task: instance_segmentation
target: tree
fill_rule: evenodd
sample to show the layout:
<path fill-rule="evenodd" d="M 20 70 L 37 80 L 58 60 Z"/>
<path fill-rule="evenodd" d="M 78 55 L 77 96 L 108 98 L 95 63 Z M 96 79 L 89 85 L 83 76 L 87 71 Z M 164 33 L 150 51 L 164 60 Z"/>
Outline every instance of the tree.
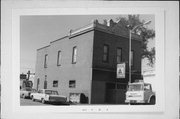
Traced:
<path fill-rule="evenodd" d="M 155 47 L 154 47 L 150 49 L 148 49 L 148 44 L 149 40 L 153 40 L 155 36 L 155 31 L 152 29 L 145 28 L 144 26 L 140 27 L 139 27 L 132 32 L 135 34 L 141 35 L 140 36 L 142 39 L 142 58 L 147 58 L 148 60 L 148 65 L 152 67 L 153 67 L 153 66 L 155 62 Z M 139 15 L 128 15 L 128 18 L 122 17 L 117 18 L 116 20 L 119 22 L 121 22 L 121 25 L 122 23 L 125 28 L 128 24 L 129 25 L 133 28 L 137 25 L 142 24 L 146 21 L 143 20 L 140 20 Z M 125 32 L 128 32 L 128 28 L 127 31 Z"/>

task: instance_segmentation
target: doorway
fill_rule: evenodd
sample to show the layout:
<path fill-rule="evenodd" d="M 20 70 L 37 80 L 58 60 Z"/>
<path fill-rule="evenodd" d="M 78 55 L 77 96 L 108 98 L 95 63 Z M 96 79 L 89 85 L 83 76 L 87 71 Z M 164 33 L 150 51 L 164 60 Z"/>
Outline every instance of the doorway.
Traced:
<path fill-rule="evenodd" d="M 111 104 L 124 104 L 125 102 L 125 98 L 126 88 L 127 84 L 119 83 L 112 82 L 108 82 L 107 84 L 106 82 L 106 93 L 105 97 L 106 103 Z"/>

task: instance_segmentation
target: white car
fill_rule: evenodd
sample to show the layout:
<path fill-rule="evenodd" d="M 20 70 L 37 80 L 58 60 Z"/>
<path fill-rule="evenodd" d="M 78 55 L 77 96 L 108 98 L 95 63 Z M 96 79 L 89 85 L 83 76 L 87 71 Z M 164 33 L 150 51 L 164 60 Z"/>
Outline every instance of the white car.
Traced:
<path fill-rule="evenodd" d="M 21 89 L 20 92 L 20 97 L 25 98 L 23 99 L 27 98 L 30 98 L 30 94 L 34 92 L 36 92 L 36 90 L 28 87 Z"/>
<path fill-rule="evenodd" d="M 50 102 L 54 102 L 59 103 L 57 102 L 64 103 L 67 101 L 67 97 L 65 96 L 59 95 L 57 91 L 53 90 L 46 89 L 42 89 L 40 90 L 36 93 L 31 93 L 31 95 L 30 95 L 33 101 L 38 100 L 42 102 L 43 103 Z"/>

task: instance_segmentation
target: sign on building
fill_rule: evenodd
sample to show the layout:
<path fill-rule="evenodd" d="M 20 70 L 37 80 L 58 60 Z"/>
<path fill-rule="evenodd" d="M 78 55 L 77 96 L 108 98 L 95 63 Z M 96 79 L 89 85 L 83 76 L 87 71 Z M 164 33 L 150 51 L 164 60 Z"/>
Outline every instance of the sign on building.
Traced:
<path fill-rule="evenodd" d="M 20 79 L 26 79 L 26 74 L 20 74 Z"/>
<path fill-rule="evenodd" d="M 80 103 L 80 93 L 70 93 L 69 101 L 75 103 Z"/>
<path fill-rule="evenodd" d="M 121 64 L 117 64 L 117 78 L 125 78 L 125 63 L 119 63 Z"/>

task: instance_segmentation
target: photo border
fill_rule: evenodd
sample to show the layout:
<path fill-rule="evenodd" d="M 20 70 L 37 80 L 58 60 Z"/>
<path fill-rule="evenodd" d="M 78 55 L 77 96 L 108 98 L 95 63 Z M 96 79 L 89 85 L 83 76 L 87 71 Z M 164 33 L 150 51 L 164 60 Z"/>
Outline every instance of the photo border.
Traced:
<path fill-rule="evenodd" d="M 152 8 L 131 8 L 133 9 L 125 8 L 71 8 L 51 8 L 49 9 L 17 9 L 13 10 L 12 25 L 12 56 L 13 62 L 12 60 L 13 80 L 13 110 L 16 112 L 50 112 L 163 112 L 164 110 L 164 106 L 165 102 L 164 97 L 164 29 L 164 15 L 164 11 L 161 9 L 156 8 L 154 11 Z M 156 83 L 161 85 L 156 92 L 156 105 L 92 105 L 92 104 L 85 106 L 78 105 L 74 106 L 40 106 L 20 106 L 19 89 L 20 60 L 20 16 L 25 15 L 25 16 L 32 15 L 38 16 L 39 15 L 121 15 L 123 14 L 151 14 L 155 15 L 155 29 L 156 35 L 155 39 L 156 39 L 155 43 L 156 53 L 156 60 L 155 73 L 157 81 L 158 82 Z"/>
<path fill-rule="evenodd" d="M 110 119 L 108 118 L 117 119 L 121 118 L 124 119 L 153 119 L 164 119 L 179 118 L 179 79 L 180 75 L 179 70 L 179 2 L 177 1 L 148 1 L 144 2 L 138 1 L 89 1 L 91 2 L 67 1 L 62 2 L 60 1 L 52 1 L 48 0 L 44 1 L 10 1 L 6 1 L 2 0 L 1 3 L 1 51 L 1 114 L 1 118 L 14 119 L 23 119 L 42 118 L 47 119 L 51 118 L 55 119 L 64 118 L 68 119 L 71 118 L 83 119 L 85 118 L 90 119 L 95 118 Z M 145 10 L 142 8 L 147 8 L 152 11 L 156 12 L 156 10 L 162 13 L 164 17 L 162 18 L 164 23 L 163 27 L 158 29 L 164 33 L 163 46 L 164 47 L 163 51 L 164 58 L 162 65 L 164 66 L 160 69 L 164 72 L 164 82 L 161 82 L 160 86 L 164 88 L 163 93 L 164 97 L 161 109 L 163 109 L 161 112 L 159 111 L 148 112 L 141 109 L 141 112 L 133 112 L 130 108 L 128 112 L 110 112 L 94 112 L 86 111 L 87 107 L 84 112 L 78 112 L 78 109 L 76 108 L 77 112 L 53 112 L 53 110 L 49 112 L 42 110 L 36 112 L 32 111 L 28 112 L 29 109 L 35 109 L 31 107 L 27 107 L 26 111 L 16 110 L 16 104 L 14 104 L 13 98 L 15 94 L 13 94 L 15 86 L 14 85 L 14 81 L 12 65 L 13 59 L 12 49 L 14 44 L 12 44 L 14 38 L 12 36 L 13 22 L 15 10 L 22 10 L 29 9 L 33 11 L 33 9 L 50 9 L 52 8 L 67 8 L 83 8 L 87 9 L 92 8 L 127 8 L 131 11 L 137 8 L 140 10 Z M 155 24 L 161 23 L 161 21 L 157 22 Z M 41 14 L 38 11 L 37 14 Z M 19 87 L 17 88 L 19 93 Z M 46 13 L 49 14 L 50 11 Z"/>

